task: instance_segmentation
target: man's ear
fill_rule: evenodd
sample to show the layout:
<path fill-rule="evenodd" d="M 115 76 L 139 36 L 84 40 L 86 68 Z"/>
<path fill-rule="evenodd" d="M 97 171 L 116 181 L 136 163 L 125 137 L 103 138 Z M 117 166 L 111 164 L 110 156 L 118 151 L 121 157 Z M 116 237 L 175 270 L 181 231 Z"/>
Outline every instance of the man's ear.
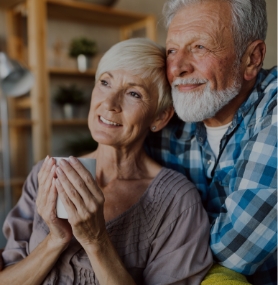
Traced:
<path fill-rule="evenodd" d="M 256 40 L 249 45 L 242 59 L 243 63 L 245 62 L 244 78 L 247 82 L 255 78 L 259 72 L 262 66 L 266 51 L 266 46 L 264 41 L 260 40 Z"/>
<path fill-rule="evenodd" d="M 174 113 L 174 108 L 171 106 L 156 116 L 156 117 L 152 123 L 150 127 L 150 128 L 152 132 L 156 132 L 160 130 L 167 125 L 167 124 L 172 117 Z"/>

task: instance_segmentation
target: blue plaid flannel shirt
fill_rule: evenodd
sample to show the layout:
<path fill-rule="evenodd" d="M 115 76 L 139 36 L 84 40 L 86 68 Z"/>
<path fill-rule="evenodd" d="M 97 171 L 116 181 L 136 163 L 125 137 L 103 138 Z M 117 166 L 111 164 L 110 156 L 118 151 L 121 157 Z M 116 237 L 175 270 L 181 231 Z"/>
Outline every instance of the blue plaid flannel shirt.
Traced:
<path fill-rule="evenodd" d="M 220 154 L 216 160 L 206 138 L 206 131 L 202 122 L 196 123 L 184 123 L 175 116 L 163 130 L 157 133 L 151 133 L 146 140 L 146 149 L 150 156 L 163 165 L 176 170 L 186 175 L 196 186 L 200 193 L 211 222 L 211 248 L 216 260 L 224 266 L 249 276 L 250 282 L 260 285 L 277 285 L 277 258 L 276 254 L 277 246 L 277 104 L 277 67 L 267 71 L 262 69 L 258 75 L 256 83 L 252 92 L 236 113 L 230 126 L 220 142 Z"/>

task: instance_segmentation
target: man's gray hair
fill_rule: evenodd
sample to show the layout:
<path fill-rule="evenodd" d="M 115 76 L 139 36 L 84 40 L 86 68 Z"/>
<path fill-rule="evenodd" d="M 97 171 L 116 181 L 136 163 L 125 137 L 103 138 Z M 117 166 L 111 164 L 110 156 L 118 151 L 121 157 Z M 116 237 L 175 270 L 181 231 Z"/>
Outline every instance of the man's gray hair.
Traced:
<path fill-rule="evenodd" d="M 256 40 L 265 40 L 267 31 L 267 25 L 266 4 L 265 0 L 218 0 L 223 1 L 230 3 L 232 14 L 232 30 L 234 38 L 235 45 L 239 58 L 243 55 L 248 45 L 252 42 Z M 178 11 L 183 7 L 188 5 L 197 3 L 201 3 L 213 0 L 168 0 L 164 5 L 163 12 L 164 14 L 166 27 L 168 28 L 173 18 Z"/>

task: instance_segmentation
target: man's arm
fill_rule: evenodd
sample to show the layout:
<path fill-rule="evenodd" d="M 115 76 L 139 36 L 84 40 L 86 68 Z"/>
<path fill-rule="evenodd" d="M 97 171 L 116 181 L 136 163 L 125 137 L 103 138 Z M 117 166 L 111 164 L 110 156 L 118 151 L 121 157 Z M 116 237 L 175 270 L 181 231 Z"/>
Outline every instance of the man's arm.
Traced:
<path fill-rule="evenodd" d="M 277 110 L 276 106 L 272 109 L 271 113 L 253 127 L 254 134 L 243 148 L 239 158 L 233 168 L 233 172 L 229 184 L 229 190 L 231 194 L 227 197 L 222 207 L 219 215 L 214 222 L 211 229 L 211 248 L 216 258 L 220 261 L 222 265 L 247 275 L 251 275 L 268 259 L 274 254 L 277 248 L 277 123 L 276 118 Z"/>
<path fill-rule="evenodd" d="M 248 189 L 250 190 L 237 191 L 226 199 L 225 206 L 223 206 L 223 211 L 216 220 L 211 229 L 211 248 L 214 255 L 221 264 L 226 267 L 246 275 L 252 275 L 271 255 L 275 253 L 277 246 L 277 235 L 276 230 L 277 220 L 276 215 L 277 211 L 277 207 L 276 203 L 277 197 L 275 189 Z"/>

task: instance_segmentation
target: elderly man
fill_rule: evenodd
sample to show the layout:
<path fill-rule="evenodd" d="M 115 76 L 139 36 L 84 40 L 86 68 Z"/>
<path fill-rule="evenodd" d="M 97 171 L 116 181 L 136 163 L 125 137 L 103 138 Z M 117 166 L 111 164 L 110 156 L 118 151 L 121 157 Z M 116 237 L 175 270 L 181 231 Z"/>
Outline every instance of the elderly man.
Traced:
<path fill-rule="evenodd" d="M 265 0 L 169 0 L 165 5 L 164 9 L 168 30 L 166 46 L 167 54 L 167 75 L 172 87 L 172 93 L 175 109 L 179 118 L 175 118 L 160 132 L 150 135 L 146 143 L 147 149 L 156 160 L 187 175 L 195 184 L 200 192 L 211 221 L 211 248 L 217 261 L 224 266 L 248 276 L 250 283 L 260 285 L 277 284 L 276 238 L 277 184 L 277 109 L 276 105 L 277 89 L 277 68 L 267 71 L 262 69 L 266 49 L 265 42 L 267 25 Z"/>

